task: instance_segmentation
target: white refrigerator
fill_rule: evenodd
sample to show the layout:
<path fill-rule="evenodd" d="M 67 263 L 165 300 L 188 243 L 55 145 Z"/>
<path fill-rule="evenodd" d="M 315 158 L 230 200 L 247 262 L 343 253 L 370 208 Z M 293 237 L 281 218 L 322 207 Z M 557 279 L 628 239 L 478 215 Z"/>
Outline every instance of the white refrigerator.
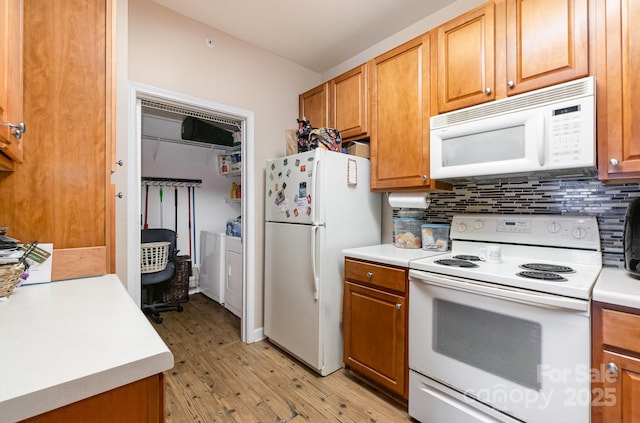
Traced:
<path fill-rule="evenodd" d="M 343 337 L 341 323 L 344 262 L 342 249 L 379 244 L 381 237 L 381 195 L 370 192 L 370 163 L 368 159 L 319 149 L 267 161 L 265 179 L 265 314 L 264 331 L 269 340 L 290 353 L 324 377 L 343 366 Z"/>

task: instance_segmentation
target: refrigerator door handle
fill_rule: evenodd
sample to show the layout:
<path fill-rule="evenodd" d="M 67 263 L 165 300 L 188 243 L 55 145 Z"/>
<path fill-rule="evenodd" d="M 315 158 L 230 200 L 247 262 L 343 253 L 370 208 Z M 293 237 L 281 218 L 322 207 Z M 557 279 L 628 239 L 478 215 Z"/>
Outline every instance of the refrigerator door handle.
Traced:
<path fill-rule="evenodd" d="M 316 243 L 317 233 L 320 227 L 315 225 L 312 227 L 311 246 L 312 268 L 314 288 L 314 300 L 318 300 L 319 296 L 318 295 L 318 287 L 319 279 L 317 270 L 316 255 Z"/>
<path fill-rule="evenodd" d="M 311 181 L 313 197 L 312 200 L 314 204 L 312 206 L 312 213 L 311 217 L 312 225 L 319 225 L 321 222 L 318 221 L 320 210 L 320 206 L 318 200 L 320 196 L 318 192 L 318 178 L 320 162 L 319 152 L 318 150 L 314 156 L 313 167 L 312 172 Z"/>

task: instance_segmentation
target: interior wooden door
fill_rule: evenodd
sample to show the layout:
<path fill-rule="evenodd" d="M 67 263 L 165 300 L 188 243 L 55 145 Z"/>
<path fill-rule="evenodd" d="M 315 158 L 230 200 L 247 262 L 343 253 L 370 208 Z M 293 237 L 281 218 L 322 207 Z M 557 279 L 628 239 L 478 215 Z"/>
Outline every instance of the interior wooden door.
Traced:
<path fill-rule="evenodd" d="M 111 51 L 110 36 L 111 0 L 91 0 L 80 3 L 24 0 L 24 116 L 27 124 L 28 142 L 24 143 L 24 162 L 11 173 L 0 175 L 0 198 L 4 199 L 0 212 L 0 222 L 10 228 L 8 234 L 25 242 L 37 240 L 42 243 L 54 243 L 52 279 L 61 279 L 105 274 L 113 268 L 110 255 L 111 221 L 113 202 L 110 180 L 111 160 Z"/>
<path fill-rule="evenodd" d="M 21 163 L 23 159 L 23 152 L 22 148 L 23 138 L 19 138 L 13 135 L 15 129 L 5 125 L 9 123 L 16 124 L 23 121 L 23 82 L 22 63 L 23 13 L 22 0 L 0 0 L 0 123 L 4 125 L 0 127 L 0 170 L 13 170 L 16 162 Z"/>

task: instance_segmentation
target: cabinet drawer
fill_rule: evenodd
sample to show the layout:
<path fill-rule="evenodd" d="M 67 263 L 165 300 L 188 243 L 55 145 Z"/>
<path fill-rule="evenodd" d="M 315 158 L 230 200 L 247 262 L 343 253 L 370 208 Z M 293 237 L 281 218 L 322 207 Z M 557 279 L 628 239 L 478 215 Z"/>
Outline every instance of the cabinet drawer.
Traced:
<path fill-rule="evenodd" d="M 398 292 L 405 293 L 406 289 L 406 269 L 397 268 L 345 259 L 345 279 L 354 282 L 359 282 L 364 284 L 381 288 L 393 290 Z"/>
<path fill-rule="evenodd" d="M 603 309 L 602 314 L 602 323 L 603 343 L 608 345 L 626 349 L 632 351 L 640 351 L 640 315 L 637 315 L 613 310 Z"/>

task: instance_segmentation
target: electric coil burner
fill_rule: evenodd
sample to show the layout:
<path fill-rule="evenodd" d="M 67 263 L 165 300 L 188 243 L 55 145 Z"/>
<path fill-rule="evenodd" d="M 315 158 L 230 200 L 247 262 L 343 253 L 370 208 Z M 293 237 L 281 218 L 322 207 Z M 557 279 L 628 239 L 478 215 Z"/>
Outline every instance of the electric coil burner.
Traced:
<path fill-rule="evenodd" d="M 449 259 L 435 260 L 435 263 L 447 266 L 466 268 L 473 268 L 478 267 L 478 265 L 473 263 L 472 262 L 460 259 L 452 258 L 453 259 Z"/>
<path fill-rule="evenodd" d="M 560 275 L 556 273 L 549 272 L 535 271 L 524 271 L 516 274 L 519 276 L 527 278 L 548 281 L 555 281 L 553 282 L 567 281 L 567 279 Z"/>
<path fill-rule="evenodd" d="M 482 261 L 482 260 L 479 256 L 475 255 L 456 255 L 451 258 L 456 259 L 468 261 Z"/>
<path fill-rule="evenodd" d="M 545 263 L 528 263 L 520 266 L 521 268 L 529 270 L 546 272 L 561 273 L 572 273 L 575 271 L 570 267 L 561 265 L 557 265 Z"/>

